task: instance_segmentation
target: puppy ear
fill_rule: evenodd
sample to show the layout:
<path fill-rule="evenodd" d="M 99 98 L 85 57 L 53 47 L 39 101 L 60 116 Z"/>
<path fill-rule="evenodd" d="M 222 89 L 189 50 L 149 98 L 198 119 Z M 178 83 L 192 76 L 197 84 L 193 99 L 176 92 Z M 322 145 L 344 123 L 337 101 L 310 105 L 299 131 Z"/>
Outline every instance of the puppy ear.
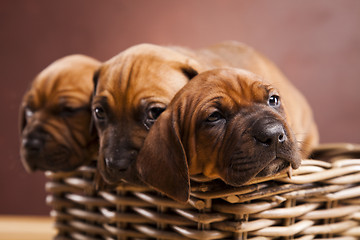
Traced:
<path fill-rule="evenodd" d="M 197 74 L 198 76 L 198 71 L 193 68 L 190 66 L 184 66 L 186 67 L 182 67 L 181 70 L 186 77 L 190 80 L 196 76 Z"/>
<path fill-rule="evenodd" d="M 207 70 L 207 68 L 205 65 L 201 64 L 196 60 L 192 58 L 188 59 L 187 59 L 186 63 L 184 63 L 180 64 L 180 69 L 185 76 L 190 80 L 196 76 L 201 72 L 203 72 Z"/>
<path fill-rule="evenodd" d="M 178 122 L 173 119 L 171 111 L 164 111 L 152 126 L 140 151 L 136 161 L 136 168 L 141 179 L 150 186 L 178 201 L 183 202 L 187 202 L 190 194 L 190 183 L 188 165 L 183 145 L 180 138 Z"/>

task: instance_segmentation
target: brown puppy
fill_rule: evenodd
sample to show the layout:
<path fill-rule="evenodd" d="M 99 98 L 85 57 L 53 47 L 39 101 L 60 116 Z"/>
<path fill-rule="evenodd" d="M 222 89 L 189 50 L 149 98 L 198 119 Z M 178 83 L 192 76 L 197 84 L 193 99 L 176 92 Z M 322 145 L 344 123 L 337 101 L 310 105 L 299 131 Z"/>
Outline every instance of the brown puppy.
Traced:
<path fill-rule="evenodd" d="M 98 167 L 107 183 L 116 183 L 127 177 L 131 178 L 134 174 L 127 168 L 135 159 L 151 126 L 176 93 L 180 89 L 194 76 L 201 70 L 200 64 L 194 59 L 185 54 L 185 50 L 158 46 L 149 44 L 141 44 L 128 49 L 104 63 L 94 77 L 96 88 L 92 104 L 93 114 L 99 137 L 100 143 Z"/>
<path fill-rule="evenodd" d="M 21 140 L 20 153 L 22 162 L 25 168 L 30 172 L 36 170 L 42 170 L 61 171 L 72 170 L 82 164 L 92 159 L 96 156 L 98 147 L 96 132 L 90 132 L 91 112 L 90 102 L 93 89 L 93 84 L 92 80 L 94 72 L 101 65 L 97 60 L 83 55 L 72 55 L 60 59 L 56 61 L 43 70 L 34 80 L 28 92 L 24 95 L 20 110 L 20 122 Z"/>
<path fill-rule="evenodd" d="M 160 116 L 150 131 L 138 156 L 136 164 L 141 179 L 149 185 L 175 199 L 184 202 L 188 201 L 190 186 L 189 175 L 202 174 L 209 179 L 219 178 L 229 185 L 236 186 L 244 184 L 253 178 L 267 176 L 277 173 L 290 167 L 295 169 L 299 167 L 301 162 L 301 157 L 307 157 L 311 148 L 317 144 L 318 138 L 317 130 L 308 104 L 298 91 L 283 77 L 274 72 L 265 79 L 248 71 L 232 68 L 224 68 L 205 72 L 200 74 L 190 81 L 174 98 L 168 107 Z"/>

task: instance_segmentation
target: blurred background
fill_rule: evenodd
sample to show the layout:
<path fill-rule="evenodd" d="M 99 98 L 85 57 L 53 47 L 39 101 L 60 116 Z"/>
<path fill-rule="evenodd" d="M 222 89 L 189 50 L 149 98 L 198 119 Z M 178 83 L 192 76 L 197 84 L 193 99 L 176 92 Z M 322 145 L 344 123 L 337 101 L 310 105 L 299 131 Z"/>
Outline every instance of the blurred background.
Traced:
<path fill-rule="evenodd" d="M 19 157 L 18 111 L 22 96 L 37 73 L 55 60 L 68 54 L 81 53 L 105 61 L 130 46 L 145 42 L 166 45 L 179 45 L 194 48 L 204 47 L 225 40 L 235 40 L 244 42 L 252 46 L 273 60 L 287 76 L 305 95 L 313 108 L 319 128 L 322 143 L 341 142 L 360 143 L 360 0 L 305 0 L 299 1 L 277 0 L 270 1 L 264 0 L 183 0 L 179 1 L 157 0 L 115 0 L 102 1 L 96 0 L 66 0 L 58 1 L 38 0 L 34 1 L 18 0 L 0 0 L 0 68 L 1 72 L 0 103 L 0 214 L 48 215 L 49 209 L 45 203 L 46 194 L 44 189 L 45 179 L 42 173 L 27 174 L 21 165 Z"/>

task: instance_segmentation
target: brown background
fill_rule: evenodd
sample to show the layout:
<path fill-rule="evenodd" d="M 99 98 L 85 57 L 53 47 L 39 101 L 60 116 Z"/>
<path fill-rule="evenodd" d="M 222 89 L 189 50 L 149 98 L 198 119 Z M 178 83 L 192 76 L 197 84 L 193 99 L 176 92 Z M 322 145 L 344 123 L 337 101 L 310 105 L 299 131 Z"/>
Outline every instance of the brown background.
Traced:
<path fill-rule="evenodd" d="M 40 0 L 34 1 L 0 0 L 0 67 L 1 71 L 0 112 L 0 214 L 48 214 L 49 209 L 45 206 L 44 176 L 40 173 L 28 175 L 23 169 L 19 161 L 17 120 L 18 108 L 22 96 L 35 75 L 54 60 L 68 54 L 81 53 L 89 55 L 103 61 L 132 45 L 144 42 L 180 45 L 197 48 L 225 40 L 238 40 L 252 45 L 275 62 L 305 95 L 313 107 L 320 131 L 322 142 L 353 142 L 360 143 L 360 29 L 360 1 L 352 0 L 332 1 L 328 0 L 305 0 L 299 1 L 277 0 L 270 1 L 264 0 L 243 1 L 239 0 L 186 0 L 178 1 L 156 0 L 107 1 L 93 0 L 66 0 L 56 1 Z"/>

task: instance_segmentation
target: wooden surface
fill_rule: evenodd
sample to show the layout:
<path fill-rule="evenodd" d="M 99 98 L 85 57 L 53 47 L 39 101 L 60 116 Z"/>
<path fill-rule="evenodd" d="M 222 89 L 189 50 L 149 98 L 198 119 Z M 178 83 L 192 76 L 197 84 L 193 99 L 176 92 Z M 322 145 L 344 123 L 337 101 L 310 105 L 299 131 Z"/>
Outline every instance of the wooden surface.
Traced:
<path fill-rule="evenodd" d="M 56 234 L 56 230 L 53 226 L 53 219 L 50 217 L 26 216 L 18 216 L 0 215 L 0 240 L 45 240 L 49 240 L 53 238 Z"/>

